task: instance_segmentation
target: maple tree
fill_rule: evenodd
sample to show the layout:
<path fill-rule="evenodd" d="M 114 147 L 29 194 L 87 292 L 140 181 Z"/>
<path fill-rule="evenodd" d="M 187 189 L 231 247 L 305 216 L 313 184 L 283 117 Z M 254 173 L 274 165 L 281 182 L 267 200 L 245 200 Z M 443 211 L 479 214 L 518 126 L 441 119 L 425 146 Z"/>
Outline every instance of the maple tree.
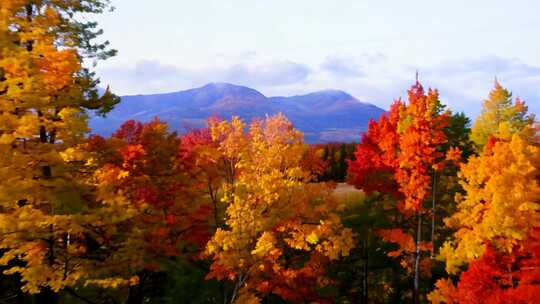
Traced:
<path fill-rule="evenodd" d="M 371 121 L 367 134 L 363 135 L 362 142 L 357 146 L 356 160 L 350 163 L 350 182 L 368 193 L 378 192 L 389 195 L 396 203 L 395 207 L 410 221 L 416 216 L 415 238 L 401 229 L 386 229 L 379 232 L 380 236 L 387 241 L 398 244 L 400 249 L 389 253 L 390 255 L 404 258 L 403 264 L 414 272 L 414 301 L 419 302 L 419 282 L 421 263 L 421 251 L 433 251 L 433 245 L 422 242 L 422 214 L 426 212 L 423 205 L 430 196 L 433 200 L 432 213 L 433 220 L 432 227 L 434 231 L 435 192 L 431 193 L 434 173 L 441 170 L 446 163 L 447 153 L 455 154 L 460 152 L 449 146 L 446 152 L 442 147 L 448 143 L 445 130 L 450 120 L 450 112 L 443 112 L 444 107 L 439 103 L 437 90 L 430 90 L 426 93 L 418 82 L 408 91 L 408 104 L 397 100 L 390 109 L 388 116 L 383 115 L 378 122 Z M 407 266 L 413 263 L 413 267 Z"/>
<path fill-rule="evenodd" d="M 110 138 L 105 140 L 97 136 L 90 138 L 86 149 L 91 153 L 87 156 L 95 165 L 96 169 L 92 180 L 96 188 L 97 200 L 103 206 L 94 212 L 95 221 L 89 225 L 103 247 L 112 248 L 102 253 L 103 261 L 99 264 L 100 270 L 85 284 L 93 284 L 107 288 L 123 286 L 128 286 L 130 292 L 129 303 L 142 303 L 144 290 L 156 272 L 163 270 L 163 260 L 174 257 L 190 258 L 198 254 L 198 249 L 203 248 L 210 236 L 209 221 L 211 206 L 197 194 L 195 185 L 186 171 L 181 156 L 178 152 L 181 142 L 175 132 L 169 132 L 166 124 L 157 119 L 145 124 L 134 121 L 128 121 Z"/>
<path fill-rule="evenodd" d="M 214 228 L 223 226 L 224 205 L 220 198 L 219 191 L 224 183 L 230 183 L 232 176 L 230 170 L 232 159 L 228 158 L 219 151 L 219 146 L 217 142 L 213 141 L 209 128 L 192 130 L 181 136 L 181 144 L 178 150 L 178 156 L 181 160 L 182 168 L 193 182 L 193 190 L 208 198 L 212 206 L 212 213 Z M 216 117 L 209 118 L 210 124 L 216 124 L 221 120 Z"/>
<path fill-rule="evenodd" d="M 77 20 L 74 15 L 100 13 L 109 8 L 108 1 L 90 0 L 72 1 L 64 0 L 36 1 L 4 0 L 0 4 L 0 150 L 0 177 L 3 181 L 0 188 L 0 246 L 3 250 L 0 262 L 8 267 L 4 273 L 19 274 L 23 283 L 22 290 L 31 293 L 40 293 L 39 301 L 51 303 L 57 300 L 55 293 L 66 286 L 73 286 L 84 274 L 77 261 L 83 241 L 73 237 L 83 232 L 86 186 L 76 179 L 77 169 L 69 160 L 72 149 L 82 142 L 87 131 L 87 110 L 93 110 L 101 114 L 106 113 L 119 99 L 108 91 L 99 97 L 97 86 L 99 82 L 90 71 L 82 66 L 83 59 L 105 59 L 116 53 L 108 48 L 108 43 L 94 43 L 100 32 L 95 23 Z M 21 261 L 22 265 L 15 266 L 17 261 Z"/>
<path fill-rule="evenodd" d="M 381 115 L 378 122 L 370 120 L 368 131 L 362 135 L 361 143 L 356 147 L 355 156 L 355 160 L 349 162 L 348 181 L 352 184 L 369 194 L 376 192 L 391 194 L 398 199 L 401 195 L 397 189 L 398 185 L 395 177 L 395 173 L 398 166 L 397 158 L 398 152 L 399 136 L 397 132 L 397 126 L 399 119 L 399 112 L 403 105 L 400 101 L 396 101 L 391 107 L 387 115 L 385 114 Z"/>
<path fill-rule="evenodd" d="M 219 228 L 207 245 L 206 253 L 213 260 L 208 277 L 235 282 L 228 301 L 238 303 L 259 303 L 262 297 L 274 293 L 287 301 L 300 302 L 317 299 L 316 288 L 330 283 L 324 279 L 325 264 L 347 254 L 354 245 L 351 230 L 343 228 L 337 213 L 340 207 L 331 195 L 331 189 L 323 184 L 310 183 L 313 174 L 302 167 L 302 158 L 308 148 L 303 142 L 302 136 L 283 115 L 277 115 L 251 124 L 247 133 L 243 122 L 235 117 L 232 121 L 210 122 L 211 139 L 216 142 L 225 162 L 226 178 L 222 188 L 222 201 L 226 204 L 225 223 L 223 228 Z"/>

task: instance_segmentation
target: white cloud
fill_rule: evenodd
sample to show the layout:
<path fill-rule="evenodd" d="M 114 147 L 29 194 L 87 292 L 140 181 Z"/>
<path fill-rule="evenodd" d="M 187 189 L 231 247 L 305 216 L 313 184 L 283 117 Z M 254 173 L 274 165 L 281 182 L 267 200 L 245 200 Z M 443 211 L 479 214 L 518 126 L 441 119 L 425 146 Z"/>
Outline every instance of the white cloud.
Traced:
<path fill-rule="evenodd" d="M 312 70 L 306 65 L 284 60 L 271 61 L 264 63 L 244 62 L 224 67 L 184 68 L 154 60 L 142 60 L 132 65 L 119 65 L 101 69 L 98 74 L 102 77 L 104 83 L 111 83 L 120 94 L 138 94 L 175 91 L 205 84 L 211 82 L 226 82 L 255 87 L 272 87 L 289 85 L 306 81 Z"/>
<path fill-rule="evenodd" d="M 343 56 L 337 56 L 328 56 L 321 65 L 321 69 L 327 72 L 331 75 L 335 77 L 342 78 L 356 78 L 361 77 L 366 75 L 362 67 L 357 63 L 355 61 L 353 57 Z"/>
<path fill-rule="evenodd" d="M 393 62 L 385 54 L 377 53 L 356 55 L 352 54 L 333 54 L 323 58 L 319 64 L 305 64 L 281 58 L 265 58 L 254 52 L 240 54 L 236 59 L 238 63 L 231 65 L 221 65 L 216 63 L 207 67 L 198 67 L 184 68 L 154 60 L 143 60 L 131 65 L 119 65 L 102 69 L 98 72 L 106 83 L 112 84 L 112 88 L 121 94 L 143 94 L 175 91 L 200 86 L 210 82 L 226 82 L 253 87 L 268 96 L 301 94 L 324 89 L 340 89 L 350 93 L 359 99 L 386 108 L 397 98 L 406 96 L 407 89 L 414 83 L 415 70 L 419 70 L 421 82 L 426 88 L 430 87 L 439 89 L 442 101 L 455 111 L 464 111 L 469 115 L 475 117 L 479 112 L 483 101 L 492 87 L 495 76 L 507 88 L 527 102 L 532 112 L 540 113 L 540 67 L 528 64 L 513 58 L 493 57 L 472 58 L 418 67 L 413 67 Z"/>
<path fill-rule="evenodd" d="M 439 65 L 422 69 L 425 78 L 434 84 L 440 90 L 442 99 L 455 109 L 464 111 L 470 115 L 477 115 L 480 111 L 483 100 L 487 97 L 489 92 L 493 87 L 495 77 L 505 87 L 512 92 L 515 97 L 521 97 L 529 106 L 531 112 L 540 113 L 540 67 L 528 64 L 514 58 L 493 57 L 489 57 L 468 59 L 443 63 Z"/>

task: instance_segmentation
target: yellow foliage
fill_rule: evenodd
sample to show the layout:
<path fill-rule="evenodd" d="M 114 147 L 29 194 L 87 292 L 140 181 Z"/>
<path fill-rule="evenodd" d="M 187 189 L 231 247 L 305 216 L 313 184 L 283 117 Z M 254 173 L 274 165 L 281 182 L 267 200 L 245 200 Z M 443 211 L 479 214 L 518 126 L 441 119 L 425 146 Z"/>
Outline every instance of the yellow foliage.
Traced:
<path fill-rule="evenodd" d="M 476 120 L 472 128 L 471 139 L 481 149 L 488 141 L 489 137 L 493 137 L 506 140 L 511 140 L 513 134 L 521 134 L 522 136 L 530 138 L 534 136 L 534 132 L 532 125 L 536 117 L 531 114 L 527 115 L 527 106 L 518 97 L 514 103 L 511 98 L 512 94 L 496 81 L 494 89 L 489 93 L 489 97 L 484 102 L 482 113 Z"/>
<path fill-rule="evenodd" d="M 207 245 L 206 252 L 214 261 L 213 271 L 208 276 L 217 278 L 232 277 L 255 277 L 256 271 L 264 271 L 264 261 L 274 261 L 276 272 L 284 267 L 278 259 L 283 252 L 293 249 L 302 250 L 311 255 L 320 254 L 331 260 L 347 255 L 354 245 L 352 231 L 342 226 L 338 213 L 343 207 L 333 198 L 333 189 L 326 185 L 311 183 L 312 174 L 301 167 L 302 156 L 309 151 L 304 143 L 302 134 L 293 128 L 291 123 L 281 114 L 251 124 L 246 135 L 244 122 L 235 117 L 231 121 L 211 122 L 210 127 L 213 140 L 217 143 L 221 155 L 225 179 L 222 201 L 226 206 L 225 227 L 218 229 Z M 248 303 L 256 299 L 250 296 Z M 243 301 L 242 295 L 238 301 Z"/>
<path fill-rule="evenodd" d="M 238 297 L 234 302 L 234 304 L 259 304 L 261 303 L 261 299 L 251 292 L 246 288 L 242 288 Z"/>
<path fill-rule="evenodd" d="M 251 253 L 251 254 L 259 256 L 264 256 L 274 248 L 276 241 L 275 237 L 274 236 L 271 232 L 265 231 L 257 241 L 255 248 Z"/>
<path fill-rule="evenodd" d="M 48 287 L 54 291 L 79 283 L 82 277 L 94 274 L 93 263 L 82 258 L 86 249 L 84 239 L 85 233 L 91 234 L 86 227 L 97 219 L 87 211 L 93 206 L 84 200 L 92 195 L 82 176 L 85 171 L 81 169 L 87 156 L 77 148 L 88 131 L 86 110 L 91 103 L 93 109 L 100 109 L 105 103 L 94 95 L 96 83 L 89 73 L 82 69 L 83 49 L 91 56 L 95 51 L 86 49 L 90 38 L 84 37 L 81 20 L 74 21 L 71 16 L 83 11 L 98 12 L 107 5 L 100 0 L 58 1 L 36 1 L 2 0 L 0 6 L 0 178 L 0 252 L 0 264 L 7 265 L 6 274 L 20 274 L 23 284 L 23 290 L 30 293 L 38 293 L 43 288 Z M 24 262 L 24 266 L 12 267 L 14 259 Z"/>
<path fill-rule="evenodd" d="M 441 250 L 441 256 L 447 261 L 447 271 L 456 272 L 459 266 L 472 260 L 479 258 L 484 251 L 484 245 L 486 241 L 493 242 L 500 249 L 509 251 L 515 244 L 526 236 L 531 227 L 536 226 L 540 223 L 540 216 L 538 212 L 540 208 L 540 187 L 539 183 L 540 167 L 540 148 L 528 142 L 515 134 L 509 142 L 504 141 L 496 143 L 494 147 L 487 147 L 480 156 L 471 158 L 468 163 L 463 166 L 459 175 L 466 195 L 457 197 L 457 212 L 445 221 L 448 226 L 457 229 L 454 241 L 446 243 Z"/>

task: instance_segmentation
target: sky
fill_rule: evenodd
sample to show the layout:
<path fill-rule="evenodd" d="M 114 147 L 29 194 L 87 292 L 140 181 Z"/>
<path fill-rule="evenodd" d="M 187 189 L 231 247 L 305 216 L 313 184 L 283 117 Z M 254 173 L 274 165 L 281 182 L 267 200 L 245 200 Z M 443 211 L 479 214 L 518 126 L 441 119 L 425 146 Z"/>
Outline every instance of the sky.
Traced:
<path fill-rule="evenodd" d="M 359 99 L 387 109 L 394 99 L 406 96 L 406 91 L 413 83 L 417 69 L 422 85 L 439 89 L 441 101 L 455 111 L 464 111 L 471 116 L 477 116 L 496 78 L 517 97 L 524 99 L 533 113 L 540 113 L 540 0 L 454 0 L 450 1 L 416 0 L 237 0 L 111 0 L 115 10 L 93 18 L 105 31 L 104 37 L 120 52 L 112 59 L 98 63 L 97 71 L 104 85 L 109 85 L 116 94 L 124 95 L 172 92 L 201 86 L 210 82 L 225 82 L 252 87 L 269 96 L 289 96 L 327 89 L 344 90 Z"/>

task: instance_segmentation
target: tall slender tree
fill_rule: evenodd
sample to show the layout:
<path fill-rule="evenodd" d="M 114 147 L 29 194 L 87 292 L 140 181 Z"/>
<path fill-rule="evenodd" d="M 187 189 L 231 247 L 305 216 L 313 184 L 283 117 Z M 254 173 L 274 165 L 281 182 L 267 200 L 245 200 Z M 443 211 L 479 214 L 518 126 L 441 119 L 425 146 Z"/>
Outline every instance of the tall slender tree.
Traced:
<path fill-rule="evenodd" d="M 369 193 L 376 192 L 390 195 L 395 203 L 395 207 L 405 217 L 406 227 L 416 226 L 414 229 L 398 228 L 381 230 L 379 234 L 386 240 L 399 245 L 399 250 L 390 252 L 390 255 L 403 258 L 406 266 L 412 260 L 412 266 L 407 266 L 413 271 L 413 295 L 415 304 L 419 302 L 419 291 L 422 251 L 430 250 L 429 245 L 422 240 L 422 217 L 428 213 L 424 205 L 430 197 L 434 198 L 432 187 L 434 173 L 442 169 L 446 160 L 446 151 L 442 148 L 448 142 L 444 130 L 448 125 L 450 115 L 439 102 L 437 90 L 429 90 L 427 94 L 417 81 L 408 92 L 408 103 L 396 102 L 392 107 L 388 115 L 381 117 L 378 123 L 372 122 L 368 131 L 357 148 L 356 160 L 350 164 L 350 182 Z M 434 206 L 431 215 L 435 215 Z"/>

